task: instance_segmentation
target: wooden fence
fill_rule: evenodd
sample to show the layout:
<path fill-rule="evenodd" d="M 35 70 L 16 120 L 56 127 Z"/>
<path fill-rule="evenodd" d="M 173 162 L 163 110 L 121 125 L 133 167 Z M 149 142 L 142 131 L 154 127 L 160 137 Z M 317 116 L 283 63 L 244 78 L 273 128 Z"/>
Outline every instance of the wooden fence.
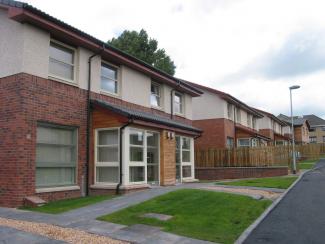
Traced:
<path fill-rule="evenodd" d="M 209 149 L 195 149 L 195 167 L 201 167 L 205 168 L 210 167 L 263 167 L 286 166 L 290 166 L 292 159 L 292 147 L 288 145 L 289 146 L 276 146 L 258 147 L 250 148 L 246 147 L 230 149 L 211 148 Z M 315 159 L 319 158 L 323 155 L 325 155 L 325 144 L 309 144 L 307 145 L 302 145 L 296 146 L 296 152 L 299 158 L 310 159 Z"/>

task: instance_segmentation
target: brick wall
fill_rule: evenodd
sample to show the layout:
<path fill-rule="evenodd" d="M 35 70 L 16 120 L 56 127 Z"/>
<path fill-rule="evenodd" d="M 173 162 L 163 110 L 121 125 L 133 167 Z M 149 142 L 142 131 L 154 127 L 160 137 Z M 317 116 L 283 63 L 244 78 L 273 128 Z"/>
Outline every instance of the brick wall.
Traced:
<path fill-rule="evenodd" d="M 85 175 L 86 165 L 86 98 L 87 92 L 77 87 L 23 73 L 21 73 L 0 79 L 0 188 L 0 205 L 14 207 L 22 205 L 24 197 L 32 195 L 36 195 L 35 188 L 35 170 L 36 136 L 37 122 L 39 121 L 63 125 L 74 126 L 78 128 L 78 170 L 77 183 L 82 189 L 82 176 Z M 170 115 L 160 111 L 125 102 L 119 99 L 93 93 L 92 97 L 113 103 L 135 108 L 144 111 L 169 117 Z M 52 200 L 70 197 L 76 197 L 81 195 L 81 191 L 74 191 L 43 193 L 36 194 L 48 200 Z M 190 124 L 190 120 L 175 116 L 175 119 Z M 165 150 L 171 150 L 172 145 L 164 144 Z M 167 171 L 171 172 L 170 166 L 166 166 Z M 163 157 L 167 158 L 170 157 L 168 153 Z M 172 155 L 175 157 L 175 150 Z M 96 112 L 94 116 L 96 121 Z"/>
<path fill-rule="evenodd" d="M 270 177 L 277 176 L 288 175 L 288 167 L 267 167 L 269 168 L 257 167 L 252 168 L 246 167 L 220 167 L 218 168 L 195 168 L 195 174 L 196 178 L 200 180 L 215 180 L 230 179 L 251 178 Z"/>
<path fill-rule="evenodd" d="M 160 134 L 160 181 L 161 185 L 174 185 L 176 182 L 176 156 L 175 158 L 176 143 L 175 136 L 173 139 L 167 138 L 167 131 L 163 130 Z"/>
<path fill-rule="evenodd" d="M 227 137 L 231 137 L 234 138 L 234 123 L 231 121 L 227 119 L 219 118 L 220 119 L 215 119 L 197 120 L 193 121 L 193 125 L 203 130 L 201 137 L 197 138 L 195 141 L 195 147 L 198 148 L 204 148 L 208 147 L 215 148 L 222 148 L 226 147 L 226 143 Z"/>

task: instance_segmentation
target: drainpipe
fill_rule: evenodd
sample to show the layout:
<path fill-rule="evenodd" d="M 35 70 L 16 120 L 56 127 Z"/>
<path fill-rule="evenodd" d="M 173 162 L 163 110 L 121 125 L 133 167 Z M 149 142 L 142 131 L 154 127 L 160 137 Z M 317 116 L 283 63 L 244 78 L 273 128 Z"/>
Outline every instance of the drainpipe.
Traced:
<path fill-rule="evenodd" d="M 86 196 L 90 195 L 89 194 L 89 162 L 90 157 L 89 153 L 90 145 L 90 119 L 91 111 L 90 113 L 91 105 L 90 99 L 91 95 L 91 62 L 94 57 L 101 54 L 104 50 L 105 48 L 104 44 L 102 48 L 102 49 L 92 55 L 88 58 L 88 80 L 87 99 L 87 108 L 86 135 Z"/>
<path fill-rule="evenodd" d="M 174 105 L 173 94 L 175 90 L 176 92 L 176 88 L 173 88 L 170 93 L 171 103 L 171 119 L 173 119 L 174 109 Z M 177 86 L 178 87 L 180 87 L 180 80 L 176 80 L 178 81 Z"/>
<path fill-rule="evenodd" d="M 131 124 L 133 123 L 133 119 L 131 119 L 125 124 L 121 127 L 120 126 L 119 137 L 119 182 L 116 188 L 116 195 L 120 194 L 120 187 L 122 184 L 122 178 L 123 174 L 122 165 L 123 160 L 122 141 L 122 136 L 124 128 L 125 128 Z"/>

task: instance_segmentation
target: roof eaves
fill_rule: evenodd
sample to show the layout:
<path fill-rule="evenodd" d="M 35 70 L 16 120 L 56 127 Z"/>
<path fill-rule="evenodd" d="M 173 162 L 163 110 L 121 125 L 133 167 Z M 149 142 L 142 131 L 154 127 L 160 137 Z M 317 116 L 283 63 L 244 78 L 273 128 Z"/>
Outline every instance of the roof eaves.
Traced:
<path fill-rule="evenodd" d="M 58 19 L 27 3 L 20 2 L 11 0 L 0 0 L 0 5 L 2 4 L 10 7 L 19 8 L 23 9 L 28 11 L 52 22 L 77 34 L 86 38 L 100 46 L 104 46 L 108 49 L 121 55 L 155 72 L 169 79 L 174 81 L 175 85 L 180 81 L 173 76 L 161 70 L 156 68 L 149 64 L 123 51 L 86 33 Z M 193 96 L 199 96 L 201 93 L 196 89 L 190 85 L 185 85 L 183 88 Z"/>

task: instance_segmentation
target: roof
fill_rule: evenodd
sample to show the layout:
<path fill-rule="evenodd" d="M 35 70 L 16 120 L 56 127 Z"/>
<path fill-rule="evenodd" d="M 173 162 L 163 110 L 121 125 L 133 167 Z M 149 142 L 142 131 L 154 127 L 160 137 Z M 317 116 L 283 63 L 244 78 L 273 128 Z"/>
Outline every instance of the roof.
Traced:
<path fill-rule="evenodd" d="M 309 121 L 306 119 L 302 117 L 294 116 L 293 117 L 293 122 L 294 126 L 302 126 L 306 121 L 307 126 L 310 127 Z M 285 122 L 290 125 L 291 123 L 291 117 L 287 116 L 283 114 L 281 114 L 277 116 L 279 119 Z"/>
<path fill-rule="evenodd" d="M 311 127 L 324 126 L 325 126 L 325 120 L 313 114 L 309 115 L 303 115 L 303 118 L 308 120 Z"/>
<path fill-rule="evenodd" d="M 137 110 L 123 106 L 118 105 L 105 102 L 100 100 L 92 99 L 91 102 L 93 105 L 97 105 L 104 108 L 108 109 L 113 112 L 117 113 L 130 119 L 138 119 L 144 121 L 161 124 L 164 125 L 172 127 L 190 131 L 198 133 L 202 133 L 202 130 L 187 124 L 177 121 L 161 116 L 160 116 L 150 113 Z"/>
<path fill-rule="evenodd" d="M 246 104 L 238 99 L 229 94 L 216 89 L 212 88 L 188 81 L 182 80 L 182 81 L 187 83 L 202 90 L 206 90 L 219 96 L 229 102 L 234 104 L 251 113 L 257 117 L 261 118 L 264 117 L 264 116 L 255 109 Z"/>
<path fill-rule="evenodd" d="M 263 114 L 269 117 L 280 124 L 281 125 L 286 126 L 287 124 L 288 123 L 280 119 L 274 115 L 268 112 L 255 108 L 254 109 Z"/>
<path fill-rule="evenodd" d="M 12 11 L 12 13 L 7 15 L 11 18 L 20 22 L 27 22 L 37 26 L 37 25 L 41 28 L 46 29 L 56 35 L 63 29 L 69 30 L 69 31 L 74 34 L 69 37 L 65 33 L 61 33 L 65 38 L 76 39 L 76 34 L 81 37 L 87 39 L 87 41 L 96 44 L 97 48 L 104 48 L 110 51 L 108 54 L 112 55 L 113 53 L 117 55 L 116 57 L 122 57 L 136 63 L 138 66 L 144 67 L 150 70 L 152 74 L 157 74 L 157 77 L 163 81 L 165 78 L 165 83 L 168 83 L 173 86 L 177 88 L 194 96 L 198 96 L 202 94 L 199 90 L 192 86 L 173 76 L 168 74 L 162 70 L 158 69 L 147 63 L 119 49 L 114 47 L 109 44 L 98 39 L 68 24 L 38 9 L 27 3 L 11 0 L 0 0 L 0 7 L 5 6 L 8 8 L 21 9 L 21 12 L 17 11 Z M 48 27 L 43 23 L 37 23 L 40 21 L 39 17 L 57 25 L 62 28 L 55 30 Z M 36 19 L 32 14 L 39 16 Z M 27 10 L 27 13 L 23 12 Z"/>

